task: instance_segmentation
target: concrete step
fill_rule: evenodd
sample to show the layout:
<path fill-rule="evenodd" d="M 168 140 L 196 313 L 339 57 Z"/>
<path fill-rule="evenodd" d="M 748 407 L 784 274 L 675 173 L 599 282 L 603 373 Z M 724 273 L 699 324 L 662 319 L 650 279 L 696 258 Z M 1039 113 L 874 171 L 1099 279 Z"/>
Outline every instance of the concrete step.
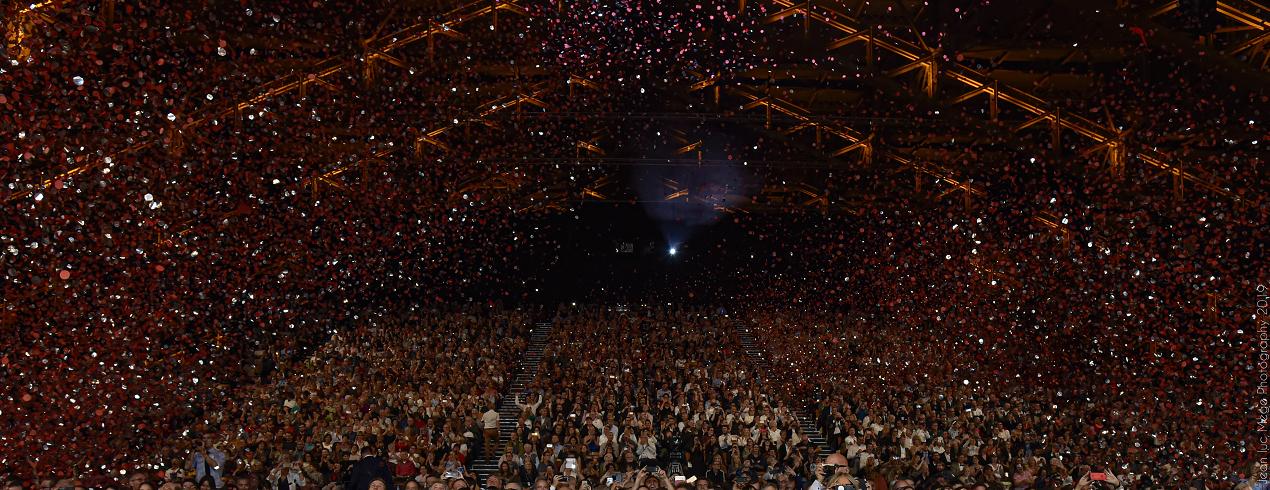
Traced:
<path fill-rule="evenodd" d="M 763 350 L 754 340 L 748 327 L 738 326 L 737 330 L 740 343 L 744 351 L 754 365 L 762 372 L 766 372 L 772 370 L 772 365 L 766 358 L 766 354 Z M 797 420 L 798 426 L 807 440 L 824 451 L 828 450 L 827 441 L 820 432 L 809 412 L 805 410 L 794 410 L 793 414 Z M 760 372 L 759 379 L 764 378 Z"/>
<path fill-rule="evenodd" d="M 517 366 L 517 372 L 504 391 L 502 400 L 497 408 L 500 417 L 499 424 L 500 439 L 504 441 L 510 439 L 519 423 L 520 408 L 516 406 L 516 396 L 520 394 L 523 402 L 528 393 L 527 386 L 536 378 L 552 329 L 552 324 L 539 322 L 531 332 L 529 342 Z M 489 453 L 482 455 L 470 466 L 477 475 L 482 485 L 488 476 L 496 472 L 498 468 L 497 462 L 503 456 L 503 448 L 501 444 L 491 448 Z"/>

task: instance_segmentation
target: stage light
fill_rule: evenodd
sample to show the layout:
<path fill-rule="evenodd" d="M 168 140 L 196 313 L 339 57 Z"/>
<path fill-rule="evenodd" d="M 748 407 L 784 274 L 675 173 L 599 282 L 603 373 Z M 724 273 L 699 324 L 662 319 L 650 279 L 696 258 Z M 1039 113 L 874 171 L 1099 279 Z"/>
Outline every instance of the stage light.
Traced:
<path fill-rule="evenodd" d="M 677 249 L 675 246 L 671 246 L 668 250 L 668 254 L 671 256 L 675 256 L 677 253 Z"/>

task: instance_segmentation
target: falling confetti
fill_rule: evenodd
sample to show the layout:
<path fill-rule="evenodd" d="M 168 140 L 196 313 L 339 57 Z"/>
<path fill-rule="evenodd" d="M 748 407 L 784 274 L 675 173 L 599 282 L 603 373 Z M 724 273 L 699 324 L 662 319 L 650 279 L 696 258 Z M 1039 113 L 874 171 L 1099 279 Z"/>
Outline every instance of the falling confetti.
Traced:
<path fill-rule="evenodd" d="M 1093 469 L 1115 475 L 1127 489 L 1250 484 L 1259 393 L 1248 304 L 1256 304 L 1268 215 L 1264 197 L 1266 90 L 1230 69 L 1256 56 L 1224 54 L 1247 34 L 1224 28 L 1194 46 L 1177 11 L 1135 27 L 1121 14 L 1044 8 L 1014 23 L 1002 1 L 908 9 L 897 3 L 600 1 L 480 3 L 455 11 L 446 2 L 408 2 L 396 10 L 355 2 L 276 2 L 196 14 L 178 4 L 117 2 L 112 20 L 101 5 L 54 1 L 0 70 L 1 268 L 5 282 L 0 377 L 11 394 L 0 405 L 0 471 L 33 487 L 116 486 L 137 475 L 163 483 L 196 482 L 195 438 L 224 455 L 221 485 L 241 472 L 301 487 L 339 479 L 334 466 L 390 439 L 392 470 L 440 478 L 450 461 L 472 471 L 505 449 L 482 440 L 485 409 L 540 403 L 509 388 L 538 322 L 551 324 L 541 364 L 526 388 L 545 397 L 510 458 L 562 469 L 565 454 L 582 454 L 591 487 L 602 485 L 604 451 L 650 459 L 719 455 L 725 471 L 709 474 L 712 457 L 691 467 L 713 487 L 731 487 L 738 471 L 796 487 L 810 483 L 811 441 L 850 456 L 859 477 L 896 472 L 923 489 L 990 481 L 1067 488 Z M 636 207 L 633 218 L 595 224 L 597 207 Z M 630 229 L 651 215 L 667 228 L 645 241 Z M 298 450 L 312 461 L 295 473 L 281 463 Z"/>

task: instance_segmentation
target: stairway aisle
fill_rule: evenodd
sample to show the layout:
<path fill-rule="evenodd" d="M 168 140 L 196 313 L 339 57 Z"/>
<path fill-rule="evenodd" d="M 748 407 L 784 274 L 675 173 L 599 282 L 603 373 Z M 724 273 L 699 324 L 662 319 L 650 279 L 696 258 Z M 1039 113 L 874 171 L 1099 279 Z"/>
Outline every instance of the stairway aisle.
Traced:
<path fill-rule="evenodd" d="M 497 408 L 500 416 L 499 431 L 501 443 L 491 447 L 487 444 L 480 459 L 473 464 L 470 470 L 478 475 L 479 481 L 478 485 L 484 488 L 487 477 L 498 471 L 498 462 L 503 455 L 505 444 L 514 432 L 519 416 L 519 410 L 515 401 L 518 395 L 525 399 L 526 387 L 537 375 L 546 343 L 553 327 L 552 323 L 537 323 L 531 331 L 527 347 L 518 364 L 516 374 L 507 388 Z"/>
<path fill-rule="evenodd" d="M 773 367 L 764 354 L 763 350 L 757 345 L 748 325 L 741 322 L 736 322 L 735 327 L 738 333 L 740 342 L 746 354 L 758 370 L 758 375 L 764 383 L 768 382 L 763 373 L 772 372 Z M 802 433 L 808 438 L 810 442 L 818 447 L 821 454 L 826 454 L 831 451 L 828 442 L 821 433 L 815 423 L 816 419 L 804 406 L 792 405 L 792 409 L 799 422 L 799 427 Z"/>

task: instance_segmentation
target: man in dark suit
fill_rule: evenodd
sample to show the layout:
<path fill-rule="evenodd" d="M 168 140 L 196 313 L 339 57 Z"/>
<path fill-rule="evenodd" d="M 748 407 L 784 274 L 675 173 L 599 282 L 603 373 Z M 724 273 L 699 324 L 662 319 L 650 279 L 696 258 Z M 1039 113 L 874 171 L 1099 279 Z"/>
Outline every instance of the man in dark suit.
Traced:
<path fill-rule="evenodd" d="M 377 455 L 371 445 L 362 449 L 362 458 L 351 469 L 350 490 L 368 490 L 371 482 L 377 478 L 382 479 L 388 486 L 388 490 L 394 490 L 392 473 L 386 461 Z"/>

